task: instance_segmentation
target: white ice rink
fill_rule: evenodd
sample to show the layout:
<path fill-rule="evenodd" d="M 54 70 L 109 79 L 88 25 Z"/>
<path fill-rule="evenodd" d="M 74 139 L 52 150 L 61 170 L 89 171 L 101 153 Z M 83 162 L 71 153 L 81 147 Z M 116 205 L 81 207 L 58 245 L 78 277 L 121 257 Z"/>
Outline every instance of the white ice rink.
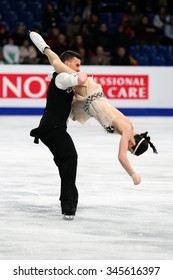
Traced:
<path fill-rule="evenodd" d="M 159 153 L 155 155 L 150 148 L 141 158 L 129 154 L 130 160 L 136 172 L 140 173 L 142 177 L 142 182 L 140 186 L 135 187 L 129 177 L 122 168 L 117 159 L 119 136 L 106 134 L 100 126 L 94 121 L 86 127 L 70 122 L 68 129 L 76 145 L 79 157 L 77 180 L 77 184 L 80 196 L 77 215 L 73 221 L 64 221 L 61 216 L 59 201 L 59 188 L 60 182 L 57 169 L 47 148 L 41 143 L 37 145 L 33 143 L 33 139 L 29 135 L 30 130 L 38 125 L 40 117 L 22 116 L 6 117 L 0 116 L 0 123 L 0 251 L 0 260 L 7 260 L 80 260 L 131 260 L 135 259 L 142 260 L 173 260 L 173 117 L 130 117 L 137 132 L 149 131 L 151 138 Z"/>

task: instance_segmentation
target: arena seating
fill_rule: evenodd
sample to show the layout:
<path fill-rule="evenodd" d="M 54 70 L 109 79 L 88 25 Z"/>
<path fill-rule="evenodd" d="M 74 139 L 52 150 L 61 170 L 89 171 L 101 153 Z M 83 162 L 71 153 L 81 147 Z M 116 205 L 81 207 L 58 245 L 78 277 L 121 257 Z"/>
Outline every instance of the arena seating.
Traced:
<path fill-rule="evenodd" d="M 28 30 L 33 28 L 36 25 L 42 25 L 42 17 L 43 9 L 46 4 L 50 2 L 49 0 L 24 0 L 26 1 L 18 0 L 2 0 L 0 4 L 0 24 L 6 25 L 8 32 L 12 33 L 21 22 L 25 24 Z M 133 56 L 138 61 L 139 65 L 152 65 L 163 66 L 161 65 L 173 66 L 172 47 L 170 46 L 156 45 L 148 45 L 146 44 L 142 46 L 136 45 L 131 45 L 129 51 L 129 55 Z M 99 12 L 100 21 L 108 23 L 109 30 L 112 34 L 115 30 L 118 23 L 119 24 L 123 15 L 124 14 L 120 12 L 114 13 L 104 11 L 109 6 L 115 9 L 118 1 L 109 1 L 107 2 L 103 1 L 99 1 L 99 5 L 100 13 Z M 150 12 L 148 15 L 151 21 L 154 17 L 154 13 Z M 58 1 L 50 1 L 53 3 L 58 7 Z"/>

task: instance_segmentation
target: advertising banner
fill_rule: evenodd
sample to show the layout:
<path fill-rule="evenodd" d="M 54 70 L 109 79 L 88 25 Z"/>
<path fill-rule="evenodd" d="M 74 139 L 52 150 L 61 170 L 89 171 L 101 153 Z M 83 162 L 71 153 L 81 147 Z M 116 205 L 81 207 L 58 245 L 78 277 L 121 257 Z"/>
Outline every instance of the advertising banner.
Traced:
<path fill-rule="evenodd" d="M 103 67 L 95 66 L 82 66 L 81 71 L 86 73 L 90 76 L 93 76 L 97 83 L 101 84 L 104 93 L 112 105 L 118 108 L 128 115 L 173 115 L 173 82 L 172 84 L 173 71 L 173 67 L 123 67 L 107 66 Z M 53 70 L 51 66 L 43 65 L 27 65 L 23 66 L 19 65 L 3 65 L 0 70 L 0 114 L 3 115 L 24 114 L 28 115 L 37 114 L 41 114 L 45 105 L 46 97 L 46 91 L 49 83 L 48 74 L 52 72 Z"/>

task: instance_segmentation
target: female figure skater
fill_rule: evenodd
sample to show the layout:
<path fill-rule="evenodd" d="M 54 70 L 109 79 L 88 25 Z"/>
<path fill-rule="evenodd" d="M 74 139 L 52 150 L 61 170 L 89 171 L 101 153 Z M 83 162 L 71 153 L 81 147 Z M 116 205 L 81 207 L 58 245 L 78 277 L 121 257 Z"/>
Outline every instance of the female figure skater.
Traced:
<path fill-rule="evenodd" d="M 137 156 L 141 155 L 147 150 L 149 145 L 153 150 L 154 153 L 158 153 L 155 147 L 151 142 L 147 132 L 139 134 L 135 132 L 132 124 L 128 118 L 118 110 L 110 104 L 104 95 L 101 85 L 95 82 L 92 77 L 89 77 L 84 73 L 75 72 L 70 66 L 70 62 L 62 62 L 58 56 L 53 52 L 40 35 L 35 32 L 30 32 L 30 38 L 40 51 L 48 57 L 50 64 L 54 67 L 54 71 L 60 73 L 57 77 L 56 84 L 57 82 L 58 87 L 64 89 L 62 84 L 66 81 L 67 92 L 73 89 L 74 93 L 74 100 L 72 106 L 72 119 L 84 123 L 91 117 L 94 117 L 103 127 L 108 133 L 116 133 L 121 136 L 119 145 L 118 158 L 125 171 L 129 174 L 136 186 L 141 183 L 141 177 L 135 172 L 130 163 L 127 156 L 128 151 Z"/>

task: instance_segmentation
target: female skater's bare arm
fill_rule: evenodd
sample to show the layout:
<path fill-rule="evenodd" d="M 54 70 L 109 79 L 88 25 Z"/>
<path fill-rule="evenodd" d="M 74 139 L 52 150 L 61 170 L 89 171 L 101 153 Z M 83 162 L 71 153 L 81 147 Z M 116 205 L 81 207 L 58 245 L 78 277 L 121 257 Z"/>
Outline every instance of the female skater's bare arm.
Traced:
<path fill-rule="evenodd" d="M 122 134 L 121 139 L 119 145 L 119 149 L 118 158 L 121 164 L 128 174 L 130 175 L 134 182 L 134 185 L 136 185 L 140 184 L 141 180 L 141 177 L 137 174 L 136 174 L 131 165 L 129 161 L 127 156 L 128 146 L 129 136 L 126 132 Z"/>
<path fill-rule="evenodd" d="M 120 119 L 116 119 L 118 120 L 114 121 L 114 125 L 116 125 L 116 129 L 120 132 L 121 136 L 120 142 L 119 145 L 118 158 L 121 164 L 125 170 L 131 177 L 133 180 L 135 185 L 136 185 L 140 184 L 141 180 L 141 177 L 137 174 L 135 172 L 128 159 L 127 155 L 129 143 L 130 138 L 131 140 L 132 134 L 132 130 L 131 125 L 127 123 Z"/>

